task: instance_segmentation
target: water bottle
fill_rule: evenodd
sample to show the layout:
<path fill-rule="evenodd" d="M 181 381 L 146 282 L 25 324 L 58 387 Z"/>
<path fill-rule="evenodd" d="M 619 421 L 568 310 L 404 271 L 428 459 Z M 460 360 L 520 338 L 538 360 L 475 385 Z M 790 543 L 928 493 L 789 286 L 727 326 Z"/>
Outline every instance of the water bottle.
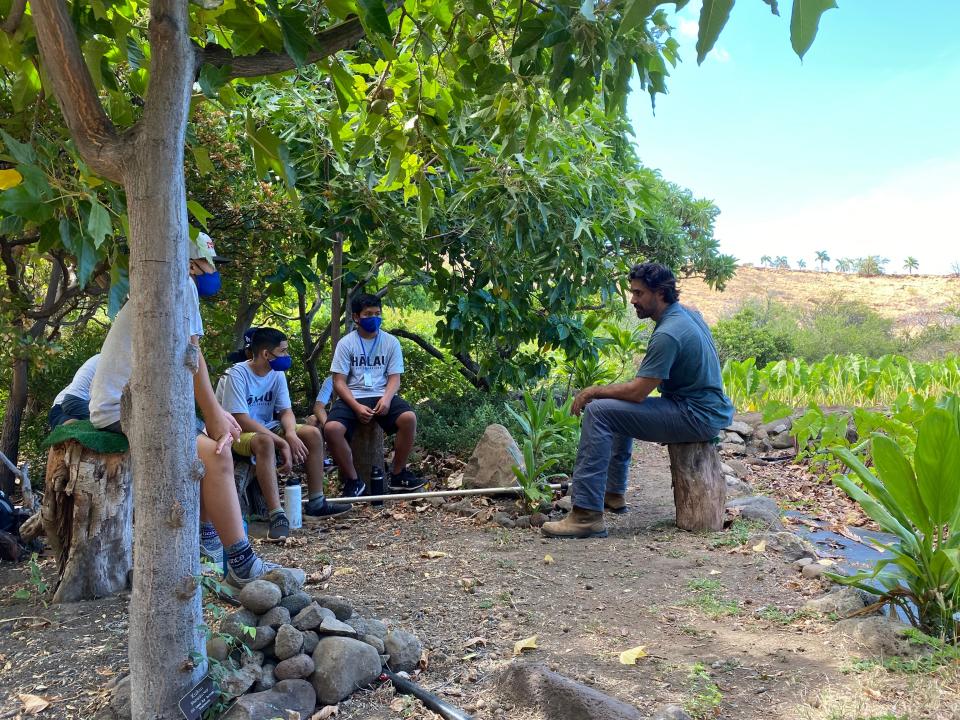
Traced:
<path fill-rule="evenodd" d="M 284 509 L 291 529 L 297 529 L 302 527 L 302 489 L 298 479 L 292 478 L 287 481 L 284 491 Z"/>
<path fill-rule="evenodd" d="M 385 477 L 382 469 L 378 466 L 374 466 L 371 468 L 370 479 L 370 494 L 375 496 L 385 494 Z M 383 501 L 373 501 L 370 505 L 379 507 L 383 505 Z"/>

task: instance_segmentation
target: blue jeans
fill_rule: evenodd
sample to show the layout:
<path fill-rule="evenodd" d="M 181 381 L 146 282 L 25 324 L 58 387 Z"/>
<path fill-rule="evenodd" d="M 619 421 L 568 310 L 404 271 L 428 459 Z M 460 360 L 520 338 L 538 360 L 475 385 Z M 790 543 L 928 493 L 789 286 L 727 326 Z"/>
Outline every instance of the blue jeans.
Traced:
<path fill-rule="evenodd" d="M 593 400 L 585 406 L 582 418 L 581 436 L 573 476 L 572 500 L 575 507 L 602 512 L 605 493 L 625 494 L 627 486 L 627 475 L 631 458 L 633 439 L 663 443 L 707 442 L 716 436 L 720 430 L 709 427 L 691 415 L 683 405 L 671 399 L 660 397 L 649 397 L 641 403 L 612 399 Z"/>
<path fill-rule="evenodd" d="M 89 401 L 67 394 L 61 403 L 53 407 L 48 415 L 48 422 L 51 429 L 60 425 L 69 419 L 80 420 L 84 420 L 89 418 Z"/>

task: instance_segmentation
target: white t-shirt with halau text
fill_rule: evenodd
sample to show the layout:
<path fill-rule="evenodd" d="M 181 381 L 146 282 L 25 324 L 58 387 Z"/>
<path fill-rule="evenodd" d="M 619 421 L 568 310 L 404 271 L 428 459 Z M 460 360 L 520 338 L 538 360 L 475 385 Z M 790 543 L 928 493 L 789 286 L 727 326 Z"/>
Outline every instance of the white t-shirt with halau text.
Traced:
<path fill-rule="evenodd" d="M 272 431 L 281 425 L 275 416 L 282 411 L 291 408 L 288 386 L 283 372 L 271 370 L 264 376 L 258 376 L 247 361 L 235 364 L 227 370 L 219 382 L 216 391 L 216 396 L 225 410 L 233 414 L 244 413 Z"/>
<path fill-rule="evenodd" d="M 345 375 L 348 388 L 356 399 L 382 396 L 386 387 L 388 376 L 404 372 L 402 349 L 397 338 L 381 329 L 375 338 L 363 339 L 356 330 L 340 339 L 335 350 L 330 372 Z"/>

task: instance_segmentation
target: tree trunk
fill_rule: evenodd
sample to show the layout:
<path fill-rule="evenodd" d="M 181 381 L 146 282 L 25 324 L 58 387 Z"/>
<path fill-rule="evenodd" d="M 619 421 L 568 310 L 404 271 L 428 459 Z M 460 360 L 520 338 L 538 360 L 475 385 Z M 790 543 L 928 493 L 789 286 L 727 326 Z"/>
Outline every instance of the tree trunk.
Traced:
<path fill-rule="evenodd" d="M 188 3 L 180 0 L 153 0 L 149 27 L 151 54 L 150 86 L 143 115 L 123 167 L 130 228 L 130 301 L 133 313 L 131 415 L 123 421 L 131 448 L 136 519 L 133 588 L 130 606 L 129 661 L 131 676 L 131 715 L 138 720 L 171 720 L 180 716 L 177 703 L 205 670 L 192 664 L 191 653 L 202 653 L 198 531 L 200 466 L 197 459 L 192 376 L 198 358 L 189 343 L 186 308 L 193 302 L 188 286 L 188 229 L 183 163 L 183 149 L 195 63 L 188 32 Z"/>
<path fill-rule="evenodd" d="M 681 443 L 668 445 L 678 528 L 690 531 L 720 531 L 723 527 L 726 487 L 716 446 L 709 442 L 701 443 Z"/>
<path fill-rule="evenodd" d="M 132 492 L 129 453 L 99 454 L 72 440 L 51 447 L 48 456 L 44 500 L 40 514 L 45 534 L 57 560 L 59 580 L 53 600 L 57 602 L 73 602 L 112 595 L 127 588 L 132 562 Z"/>
<path fill-rule="evenodd" d="M 384 469 L 384 432 L 377 423 L 371 422 L 366 424 L 357 424 L 352 437 L 351 446 L 355 469 L 360 479 L 370 488 L 370 474 L 373 466 L 378 466 Z M 387 474 L 385 469 L 383 474 Z"/>
<path fill-rule="evenodd" d="M 313 353 L 314 345 L 311 330 L 314 314 L 307 311 L 305 294 L 298 292 L 298 315 L 301 339 L 303 346 L 302 357 L 310 380 L 310 394 L 308 408 L 312 411 L 313 403 L 319 392 L 320 386 L 319 375 L 317 369 L 317 358 Z"/>
<path fill-rule="evenodd" d="M 337 232 L 334 237 L 332 281 L 330 331 L 330 346 L 332 355 L 341 336 L 342 293 L 343 255 L 343 233 Z"/>
<path fill-rule="evenodd" d="M 3 420 L 2 433 L 0 433 L 0 451 L 16 464 L 19 451 L 20 429 L 23 415 L 27 400 L 29 360 L 17 357 L 14 361 L 9 393 Z M 16 479 L 12 471 L 4 465 L 0 465 L 0 488 L 5 493 L 12 496 L 16 490 Z"/>

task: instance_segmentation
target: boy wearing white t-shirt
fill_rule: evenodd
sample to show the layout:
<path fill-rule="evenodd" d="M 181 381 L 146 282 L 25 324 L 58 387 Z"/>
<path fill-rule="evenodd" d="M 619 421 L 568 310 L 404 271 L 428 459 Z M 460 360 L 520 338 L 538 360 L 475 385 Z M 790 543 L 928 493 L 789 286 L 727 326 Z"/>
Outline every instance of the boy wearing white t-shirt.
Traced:
<path fill-rule="evenodd" d="M 99 353 L 86 360 L 76 372 L 70 384 L 57 395 L 48 416 L 48 422 L 51 429 L 62 424 L 89 418 L 90 389 L 99 359 Z"/>
<path fill-rule="evenodd" d="M 233 415 L 243 431 L 232 450 L 239 455 L 256 458 L 256 476 L 270 515 L 268 540 L 281 541 L 289 535 L 289 522 L 280 503 L 276 458 L 280 458 L 280 473 L 289 473 L 294 465 L 305 465 L 309 497 L 304 513 L 315 516 L 328 516 L 341 514 L 349 510 L 350 506 L 327 503 L 323 491 L 323 439 L 321 431 L 313 425 L 298 425 L 292 409 L 285 374 L 292 364 L 286 336 L 275 328 L 258 328 L 252 333 L 249 350 L 250 359 L 237 363 L 228 369 L 218 384 L 217 397 L 225 409 Z"/>
<path fill-rule="evenodd" d="M 331 369 L 334 389 L 338 397 L 331 409 L 324 426 L 324 435 L 330 452 L 338 466 L 343 484 L 343 497 L 359 497 L 366 493 L 366 484 L 359 479 L 353 461 L 350 439 L 357 423 L 366 424 L 376 422 L 388 433 L 396 433 L 392 466 L 389 478 L 391 492 L 412 492 L 425 484 L 407 468 L 407 461 L 415 440 L 416 416 L 411 406 L 397 394 L 404 369 L 402 351 L 399 341 L 392 335 L 380 329 L 382 318 L 382 302 L 376 295 L 362 294 L 352 300 L 351 309 L 357 329 L 341 339 L 335 349 Z"/>

